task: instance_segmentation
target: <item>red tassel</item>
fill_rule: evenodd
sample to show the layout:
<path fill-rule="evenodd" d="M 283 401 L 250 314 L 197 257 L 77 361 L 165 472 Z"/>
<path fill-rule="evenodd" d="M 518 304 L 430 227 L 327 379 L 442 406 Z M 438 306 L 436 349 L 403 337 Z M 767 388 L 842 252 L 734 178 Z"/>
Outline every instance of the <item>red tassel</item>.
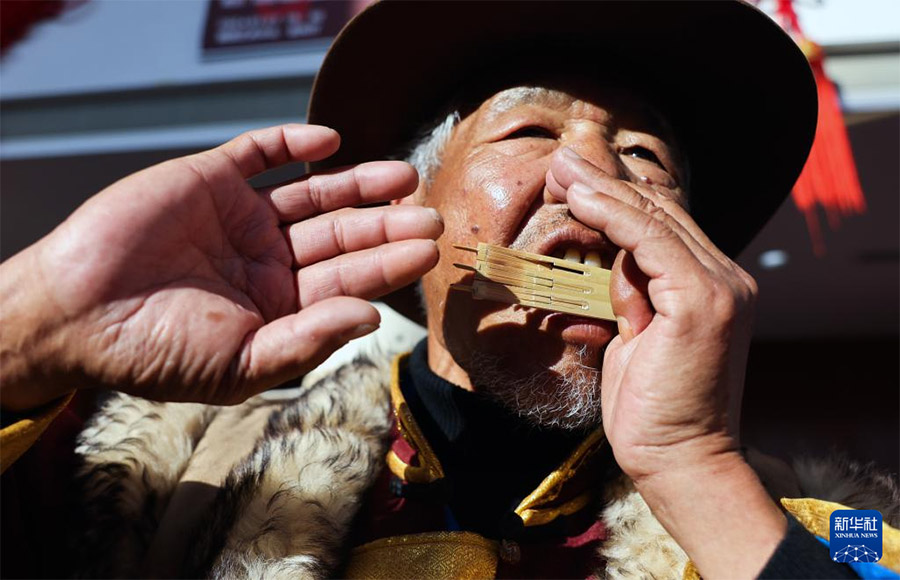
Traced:
<path fill-rule="evenodd" d="M 841 217 L 866 212 L 866 203 L 859 179 L 840 105 L 840 101 L 836 87 L 826 74 L 823 65 L 823 52 L 821 47 L 805 38 L 799 26 L 799 22 L 790 0 L 779 0 L 777 11 L 785 28 L 794 35 L 809 60 L 816 81 L 819 105 L 816 135 L 806 164 L 794 187 L 792 196 L 796 205 L 805 215 L 815 254 L 821 257 L 826 251 L 819 222 L 816 205 L 821 205 L 825 210 L 829 225 L 833 230 L 839 228 Z"/>
<path fill-rule="evenodd" d="M 839 228 L 841 216 L 865 213 L 866 205 L 842 114 L 837 89 L 824 71 L 820 47 L 808 41 L 810 48 L 808 54 L 817 85 L 819 108 L 816 135 L 808 160 L 793 190 L 793 198 L 798 208 L 805 214 L 815 253 L 820 256 L 824 255 L 825 248 L 816 210 L 817 203 L 824 207 L 830 227 L 834 229 Z"/>

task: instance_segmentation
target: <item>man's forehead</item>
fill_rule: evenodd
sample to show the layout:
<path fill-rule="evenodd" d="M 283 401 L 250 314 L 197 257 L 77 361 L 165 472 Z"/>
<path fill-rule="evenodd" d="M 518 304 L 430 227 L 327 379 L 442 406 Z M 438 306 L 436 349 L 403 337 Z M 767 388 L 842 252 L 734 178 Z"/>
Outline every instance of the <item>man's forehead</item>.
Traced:
<path fill-rule="evenodd" d="M 557 88 L 535 85 L 508 88 L 502 90 L 485 100 L 483 104 L 486 113 L 492 117 L 503 114 L 522 106 L 535 105 L 561 110 L 565 110 L 581 103 L 597 106 L 606 109 L 606 114 L 613 114 L 621 121 L 636 129 L 647 130 L 662 136 L 671 136 L 671 127 L 663 114 L 636 90 L 625 87 L 603 87 L 588 85 L 574 86 L 570 88 Z"/>

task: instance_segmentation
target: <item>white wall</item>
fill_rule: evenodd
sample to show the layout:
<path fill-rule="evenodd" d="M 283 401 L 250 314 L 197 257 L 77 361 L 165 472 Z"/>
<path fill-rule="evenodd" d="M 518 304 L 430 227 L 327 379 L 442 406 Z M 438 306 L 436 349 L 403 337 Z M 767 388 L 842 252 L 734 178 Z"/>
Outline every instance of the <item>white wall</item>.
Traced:
<path fill-rule="evenodd" d="M 4 58 L 0 70 L 0 89 L 3 99 L 79 93 L 89 93 L 184 84 L 308 75 L 312 76 L 320 65 L 325 47 L 322 43 L 281 53 L 249 51 L 206 61 L 202 53 L 202 38 L 208 4 L 203 0 L 89 0 L 60 18 L 37 25 L 26 39 L 13 47 Z"/>
<path fill-rule="evenodd" d="M 900 3 L 896 0 L 795 0 L 795 6 L 801 25 L 808 37 L 822 45 L 857 44 L 900 40 Z M 761 0 L 758 6 L 770 14 L 774 12 L 775 0 Z"/>

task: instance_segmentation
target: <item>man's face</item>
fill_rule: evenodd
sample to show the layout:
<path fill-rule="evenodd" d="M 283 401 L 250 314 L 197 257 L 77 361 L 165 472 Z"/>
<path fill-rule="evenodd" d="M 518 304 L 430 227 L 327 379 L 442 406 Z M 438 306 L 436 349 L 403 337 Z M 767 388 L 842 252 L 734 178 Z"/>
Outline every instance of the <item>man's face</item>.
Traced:
<path fill-rule="evenodd" d="M 456 244 L 472 247 L 481 242 L 594 263 L 609 269 L 618 251 L 604 236 L 575 220 L 545 189 L 551 158 L 566 145 L 607 174 L 635 184 L 648 185 L 682 203 L 685 198 L 679 183 L 683 174 L 675 145 L 664 122 L 645 101 L 625 91 L 517 87 L 496 93 L 457 125 L 444 152 L 441 165 L 424 197 L 425 204 L 437 208 L 445 219 L 445 232 L 438 242 L 441 254 L 439 265 L 422 279 L 430 337 L 429 359 L 433 368 L 450 380 L 494 396 L 540 423 L 574 426 L 599 419 L 599 382 L 604 348 L 616 334 L 616 324 L 518 306 L 475 300 L 469 294 L 448 289 L 453 282 L 465 282 L 469 274 L 452 266 L 456 263 L 472 264 L 473 255 L 451 247 Z"/>

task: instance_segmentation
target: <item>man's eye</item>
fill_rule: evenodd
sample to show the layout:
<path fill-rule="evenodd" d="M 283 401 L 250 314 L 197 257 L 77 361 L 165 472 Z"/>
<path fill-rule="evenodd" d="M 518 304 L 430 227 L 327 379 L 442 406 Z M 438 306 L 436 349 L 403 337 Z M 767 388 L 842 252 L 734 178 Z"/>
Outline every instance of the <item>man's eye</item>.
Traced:
<path fill-rule="evenodd" d="M 654 153 L 648 149 L 640 146 L 631 146 L 621 150 L 620 154 L 627 156 L 648 161 L 656 164 L 662 168 L 665 169 L 664 165 Z"/>
<path fill-rule="evenodd" d="M 504 139 L 535 138 L 548 138 L 555 139 L 556 137 L 552 131 L 539 126 L 532 125 L 521 128 L 506 136 Z"/>

